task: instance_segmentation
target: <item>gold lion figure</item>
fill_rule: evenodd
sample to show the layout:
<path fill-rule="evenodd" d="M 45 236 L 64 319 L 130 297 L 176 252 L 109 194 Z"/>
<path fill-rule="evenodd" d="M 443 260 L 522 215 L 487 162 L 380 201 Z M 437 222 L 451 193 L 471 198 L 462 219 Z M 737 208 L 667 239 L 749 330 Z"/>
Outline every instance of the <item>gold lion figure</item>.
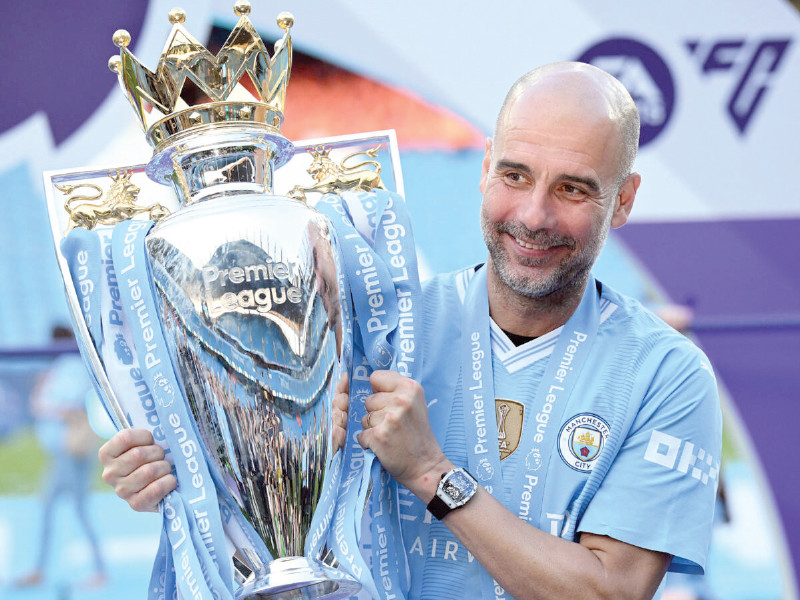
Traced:
<path fill-rule="evenodd" d="M 56 189 L 68 195 L 63 207 L 69 215 L 69 224 L 66 233 L 77 227 L 83 227 L 90 230 L 99 224 L 104 225 L 113 225 L 139 214 L 147 214 L 151 220 L 156 221 L 168 215 L 170 211 L 162 205 L 157 203 L 147 206 L 136 206 L 140 188 L 131 181 L 132 171 L 116 171 L 109 174 L 112 181 L 105 200 L 103 200 L 103 191 L 99 186 L 89 183 L 55 185 Z M 71 195 L 80 188 L 92 188 L 95 192 Z"/>
<path fill-rule="evenodd" d="M 377 160 L 366 160 L 350 166 L 344 165 L 347 161 L 360 155 L 374 159 L 377 155 L 380 146 L 364 151 L 360 151 L 349 154 L 339 164 L 329 157 L 331 147 L 317 146 L 307 150 L 314 157 L 307 171 L 316 182 L 310 187 L 296 186 L 289 192 L 288 196 L 296 199 L 305 200 L 307 192 L 329 193 L 340 194 L 345 191 L 370 191 L 374 189 L 386 189 L 380 177 L 381 165 Z"/>

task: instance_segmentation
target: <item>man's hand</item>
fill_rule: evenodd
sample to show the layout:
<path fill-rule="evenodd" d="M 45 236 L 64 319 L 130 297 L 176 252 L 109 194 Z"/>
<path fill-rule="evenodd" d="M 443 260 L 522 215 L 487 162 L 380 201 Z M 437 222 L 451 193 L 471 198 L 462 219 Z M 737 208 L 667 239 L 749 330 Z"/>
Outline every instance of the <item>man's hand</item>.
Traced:
<path fill-rule="evenodd" d="M 336 386 L 333 401 L 332 419 L 333 423 L 333 430 L 332 434 L 333 440 L 333 453 L 344 447 L 346 439 L 347 420 L 349 403 L 349 382 L 347 373 L 342 375 Z"/>
<path fill-rule="evenodd" d="M 134 510 L 142 512 L 156 512 L 160 501 L 171 491 L 177 488 L 177 481 L 171 470 L 171 464 L 165 460 L 164 450 L 155 443 L 151 433 L 143 429 L 125 429 L 116 434 L 100 448 L 98 455 L 104 468 L 102 476 L 104 481 L 113 487 L 117 495 L 128 503 Z"/>
<path fill-rule="evenodd" d="M 361 422 L 365 429 L 359 435 L 359 442 L 362 447 L 372 449 L 385 469 L 399 482 L 427 502 L 434 494 L 442 473 L 448 471 L 453 465 L 447 459 L 437 442 L 430 426 L 424 391 L 419 383 L 393 371 L 380 370 L 372 373 L 369 380 L 374 393 L 366 399 L 365 406 L 368 412 Z"/>

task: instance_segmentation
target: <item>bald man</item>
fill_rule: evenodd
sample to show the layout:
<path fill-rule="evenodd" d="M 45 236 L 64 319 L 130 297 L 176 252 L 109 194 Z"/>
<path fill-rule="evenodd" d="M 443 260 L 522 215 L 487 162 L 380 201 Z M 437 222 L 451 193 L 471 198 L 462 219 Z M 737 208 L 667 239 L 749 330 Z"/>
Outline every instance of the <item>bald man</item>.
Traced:
<path fill-rule="evenodd" d="M 528 73 L 514 84 L 501 108 L 493 138 L 487 140 L 480 185 L 483 196 L 481 225 L 489 252 L 487 263 L 435 278 L 424 285 L 424 368 L 420 384 L 390 371 L 375 371 L 358 442 L 373 450 L 385 468 L 402 486 L 403 541 L 411 570 L 410 598 L 532 598 L 652 598 L 668 569 L 702 573 L 711 529 L 721 443 L 721 420 L 715 380 L 707 359 L 692 343 L 636 303 L 592 278 L 591 269 L 610 229 L 627 222 L 641 179 L 632 169 L 638 144 L 639 116 L 630 95 L 616 79 L 590 65 L 558 62 Z M 158 450 L 135 462 L 125 457 L 136 444 L 129 433 L 124 442 L 114 437 L 101 454 L 108 480 L 133 506 L 150 507 L 174 484 L 159 466 Z M 340 410 L 348 409 L 344 384 L 335 401 Z"/>

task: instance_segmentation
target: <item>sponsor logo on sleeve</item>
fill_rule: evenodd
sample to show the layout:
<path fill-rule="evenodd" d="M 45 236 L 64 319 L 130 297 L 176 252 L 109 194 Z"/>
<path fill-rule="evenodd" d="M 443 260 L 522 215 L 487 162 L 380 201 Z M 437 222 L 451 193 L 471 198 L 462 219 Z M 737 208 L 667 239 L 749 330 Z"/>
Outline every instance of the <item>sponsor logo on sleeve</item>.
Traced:
<path fill-rule="evenodd" d="M 714 460 L 713 456 L 704 449 L 697 447 L 691 442 L 654 429 L 644 455 L 645 460 L 662 466 L 670 470 L 674 469 L 681 473 L 686 474 L 706 485 L 710 482 L 715 482 L 718 478 L 720 463 Z"/>

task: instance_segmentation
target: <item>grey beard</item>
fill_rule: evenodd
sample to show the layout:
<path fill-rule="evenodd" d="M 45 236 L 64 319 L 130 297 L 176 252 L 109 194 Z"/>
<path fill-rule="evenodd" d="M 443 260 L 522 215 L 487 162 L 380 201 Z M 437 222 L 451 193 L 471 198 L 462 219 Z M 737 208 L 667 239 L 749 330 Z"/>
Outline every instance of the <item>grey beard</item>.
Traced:
<path fill-rule="evenodd" d="M 482 219 L 482 228 L 485 241 L 496 273 L 505 286 L 520 295 L 531 298 L 540 299 L 550 296 L 562 290 L 583 284 L 605 240 L 605 233 L 593 244 L 587 245 L 576 254 L 572 254 L 566 257 L 548 274 L 542 277 L 525 276 L 515 272 L 510 263 L 507 253 L 500 240 L 502 234 L 507 233 L 515 237 L 537 244 L 549 246 L 562 245 L 574 250 L 578 243 L 571 237 L 561 236 L 542 230 L 530 230 L 519 222 L 502 223 L 492 227 Z M 518 258 L 517 262 L 524 266 L 534 267 L 541 266 L 546 261 L 530 258 Z"/>

